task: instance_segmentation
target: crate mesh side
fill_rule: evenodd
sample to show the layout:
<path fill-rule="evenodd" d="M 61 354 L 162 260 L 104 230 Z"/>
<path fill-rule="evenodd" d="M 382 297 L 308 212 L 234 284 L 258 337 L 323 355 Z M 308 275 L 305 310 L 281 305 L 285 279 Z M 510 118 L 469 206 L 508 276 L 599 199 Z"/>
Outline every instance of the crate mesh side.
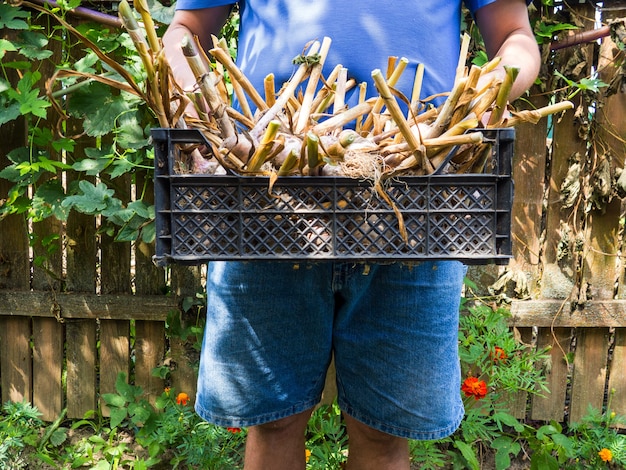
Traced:
<path fill-rule="evenodd" d="M 175 255 L 182 256 L 235 256 L 239 253 L 240 224 L 237 216 L 218 214 L 173 214 L 172 220 L 175 236 L 173 246 L 175 250 Z"/>
<path fill-rule="evenodd" d="M 486 184 L 465 186 L 427 185 L 410 186 L 401 184 L 389 189 L 390 196 L 401 209 L 407 236 L 406 242 L 401 236 L 397 214 L 369 188 L 346 186 L 310 187 L 302 186 L 274 188 L 272 195 L 260 186 L 202 186 L 186 185 L 175 188 L 172 205 L 174 244 L 177 256 L 206 255 L 217 258 L 289 256 L 318 257 L 421 257 L 430 256 L 449 257 L 493 254 L 496 245 L 494 201 L 495 186 Z"/>
<path fill-rule="evenodd" d="M 403 247 L 404 243 L 398 229 L 398 219 L 392 211 L 373 211 L 355 214 L 353 213 L 337 215 L 336 221 L 335 234 L 336 251 L 338 255 L 353 255 L 357 256 L 376 255 L 382 256 L 396 254 Z"/>
<path fill-rule="evenodd" d="M 430 210 L 464 211 L 481 210 L 479 211 L 493 210 L 495 206 L 495 185 L 480 185 L 466 184 L 468 185 L 448 186 L 444 186 L 432 185 L 430 189 Z"/>
<path fill-rule="evenodd" d="M 238 191 L 236 187 L 221 186 L 218 188 L 207 186 L 201 186 L 185 185 L 183 186 L 175 186 L 172 195 L 172 211 L 188 212 L 219 211 L 230 211 L 238 205 L 239 201 Z"/>
<path fill-rule="evenodd" d="M 293 255 L 297 254 L 308 256 L 332 255 L 332 246 L 330 242 L 330 219 L 326 217 L 314 217 L 303 214 L 293 217 L 288 217 L 281 215 L 245 214 L 243 222 L 241 235 L 244 254 L 248 256 L 259 255 Z"/>
<path fill-rule="evenodd" d="M 438 214 L 432 215 L 429 239 L 430 247 L 429 254 L 436 255 L 444 254 L 449 255 L 487 255 L 494 252 L 495 242 L 494 226 L 495 222 L 493 213 L 465 215 L 451 214 Z"/>
<path fill-rule="evenodd" d="M 394 202 L 400 211 L 413 210 L 425 210 L 429 208 L 429 196 L 430 190 L 427 182 L 418 183 L 414 182 L 411 185 L 407 184 L 399 183 L 387 189 L 387 193 Z"/>

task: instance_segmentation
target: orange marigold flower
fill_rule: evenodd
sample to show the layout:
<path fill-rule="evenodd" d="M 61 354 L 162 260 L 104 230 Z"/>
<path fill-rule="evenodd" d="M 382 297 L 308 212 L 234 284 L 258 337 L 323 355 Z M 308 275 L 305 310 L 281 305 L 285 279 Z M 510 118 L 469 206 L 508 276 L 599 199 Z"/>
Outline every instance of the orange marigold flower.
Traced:
<path fill-rule="evenodd" d="M 306 463 L 308 463 L 310 459 L 311 455 L 311 450 L 307 449 L 305 449 L 305 455 Z"/>
<path fill-rule="evenodd" d="M 491 359 L 495 362 L 505 361 L 508 357 L 508 356 L 504 350 L 500 347 L 499 346 L 495 346 L 494 350 L 490 354 Z"/>
<path fill-rule="evenodd" d="M 476 400 L 481 399 L 485 397 L 487 393 L 487 386 L 485 382 L 475 377 L 469 377 L 462 383 L 461 389 L 467 397 L 473 396 Z"/>
<path fill-rule="evenodd" d="M 182 392 L 181 392 L 177 395 L 176 399 L 176 403 L 180 405 L 186 406 L 190 399 L 188 395 L 186 393 Z"/>
<path fill-rule="evenodd" d="M 227 431 L 234 434 L 241 432 L 241 428 L 237 427 L 229 427 L 228 426 Z"/>
<path fill-rule="evenodd" d="M 613 456 L 612 451 L 606 448 L 604 448 L 598 452 L 599 457 L 600 455 L 601 460 L 605 462 L 609 462 L 612 460 Z"/>
<path fill-rule="evenodd" d="M 168 395 L 169 396 L 171 389 L 170 387 L 165 387 L 164 391 L 166 395 Z"/>

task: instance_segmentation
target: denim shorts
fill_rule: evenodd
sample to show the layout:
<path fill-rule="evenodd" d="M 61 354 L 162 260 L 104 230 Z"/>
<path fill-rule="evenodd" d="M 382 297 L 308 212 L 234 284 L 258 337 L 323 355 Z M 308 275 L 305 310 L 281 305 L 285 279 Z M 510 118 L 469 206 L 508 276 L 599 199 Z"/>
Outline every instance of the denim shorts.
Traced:
<path fill-rule="evenodd" d="M 438 439 L 454 433 L 464 414 L 460 393 L 460 371 L 458 353 L 458 320 L 461 289 L 466 267 L 457 261 L 440 262 L 372 264 L 345 262 L 308 262 L 304 263 L 257 261 L 251 262 L 209 262 L 207 289 L 207 320 L 201 356 L 195 409 L 201 417 L 220 426 L 245 427 L 266 423 L 310 409 L 320 401 L 328 366 L 334 353 L 339 405 L 343 412 L 379 431 L 406 438 L 425 440 Z"/>

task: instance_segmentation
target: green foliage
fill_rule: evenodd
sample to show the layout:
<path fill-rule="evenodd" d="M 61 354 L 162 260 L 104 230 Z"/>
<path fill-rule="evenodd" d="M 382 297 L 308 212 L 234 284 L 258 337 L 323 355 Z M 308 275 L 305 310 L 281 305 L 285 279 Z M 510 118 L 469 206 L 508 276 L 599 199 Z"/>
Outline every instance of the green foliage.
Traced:
<path fill-rule="evenodd" d="M 306 438 L 306 448 L 310 453 L 307 465 L 307 469 L 312 470 L 317 470 L 341 468 L 347 458 L 347 445 L 348 437 L 341 416 L 341 412 L 336 402 L 329 405 L 323 405 L 314 412 L 309 422 Z"/>
<path fill-rule="evenodd" d="M 142 425 L 149 421 L 151 416 L 151 408 L 149 404 L 146 400 L 139 400 L 143 392 L 141 387 L 134 386 L 127 383 L 125 374 L 121 373 L 117 376 L 116 385 L 117 394 L 110 393 L 101 395 L 108 408 L 110 413 L 110 424 L 111 428 L 117 428 L 128 419 L 127 425 L 133 427 Z"/>
<path fill-rule="evenodd" d="M 478 469 L 481 449 L 488 447 L 494 452 L 496 470 L 509 468 L 512 458 L 520 456 L 525 435 L 531 428 L 520 422 L 509 412 L 507 405 L 517 393 L 541 393 L 547 391 L 542 365 L 547 359 L 547 350 L 538 350 L 521 342 L 506 323 L 510 314 L 506 309 L 485 303 L 479 300 L 464 299 L 459 331 L 459 351 L 463 378 L 473 378 L 484 383 L 486 393 L 473 396 L 464 396 L 465 417 L 458 431 L 452 436 L 441 441 L 449 444 L 448 456 L 451 462 L 462 468 Z"/>
<path fill-rule="evenodd" d="M 618 416 L 609 409 L 603 414 L 590 408 L 588 413 L 580 424 L 572 423 L 567 431 L 556 421 L 537 427 L 521 422 L 509 413 L 507 406 L 517 393 L 541 394 L 549 392 L 545 383 L 544 372 L 548 365 L 548 349 L 538 350 L 521 342 L 507 324 L 506 320 L 510 314 L 506 309 L 491 306 L 481 302 L 465 301 L 466 311 L 460 320 L 459 344 L 463 375 L 480 378 L 486 382 L 488 393 L 482 398 L 465 397 L 466 415 L 458 431 L 452 436 L 439 442 L 452 444 L 449 450 L 450 462 L 465 468 L 478 468 L 478 456 L 482 448 L 489 447 L 494 454 L 495 469 L 509 469 L 513 458 L 520 456 L 523 451 L 530 456 L 530 470 L 606 468 L 607 463 L 602 460 L 599 453 L 603 448 L 611 452 L 611 462 L 617 465 L 626 466 L 626 436 L 617 432 L 615 425 L 624 423 L 624 418 Z"/>
<path fill-rule="evenodd" d="M 595 94 L 599 92 L 601 88 L 609 86 L 600 79 L 587 77 L 588 78 L 583 78 L 577 82 L 569 79 L 559 72 L 555 70 L 554 74 L 561 79 L 567 84 L 567 87 L 573 90 L 568 94 L 567 99 L 571 99 L 578 94 L 582 92 L 587 93 Z"/>
<path fill-rule="evenodd" d="M 127 93 L 117 91 L 107 85 L 89 80 L 78 80 L 71 74 L 59 79 L 60 92 L 45 96 L 41 69 L 58 60 L 46 46 L 61 43 L 71 55 L 53 66 L 82 73 L 115 75 L 104 67 L 94 50 L 82 47 L 60 29 L 53 29 L 49 38 L 41 34 L 28 11 L 2 4 L 2 16 L 10 29 L 20 29 L 20 33 L 0 44 L 4 58 L 0 67 L 3 77 L 0 82 L 0 125 L 19 118 L 25 119 L 29 126 L 29 145 L 12 151 L 8 155 L 11 164 L 0 171 L 0 175 L 14 184 L 0 206 L 0 216 L 16 212 L 36 221 L 52 216 L 64 221 L 71 211 L 103 216 L 102 230 L 115 235 L 117 240 L 126 241 L 140 238 L 147 242 L 154 239 L 154 206 L 141 201 L 146 189 L 140 189 L 138 202 L 123 201 L 116 196 L 115 179 L 127 175 L 134 179 L 140 172 L 144 181 L 151 180 L 153 154 L 149 142 L 149 130 L 156 122 L 143 102 Z M 102 53 L 110 54 L 125 64 L 129 73 L 143 87 L 143 77 L 132 44 L 127 35 L 100 27 L 82 26 L 82 34 Z M 50 112 L 54 103 L 50 98 L 57 100 L 55 110 L 63 105 L 72 126 L 82 125 L 75 131 L 98 138 L 98 147 L 78 148 L 72 138 L 54 135 L 50 121 L 65 116 Z M 21 77 L 13 88 L 9 83 L 10 69 L 21 69 Z M 76 174 L 68 180 L 79 181 L 64 188 L 61 182 L 63 172 Z M 63 10 L 51 14 L 53 19 L 62 18 Z M 88 180 L 89 175 L 101 179 L 96 185 Z M 62 120 L 61 130 L 68 126 Z"/>
<path fill-rule="evenodd" d="M 126 383 L 125 374 L 119 374 L 116 383 L 117 393 L 102 395 L 110 411 L 110 425 L 112 429 L 122 426 L 136 430 L 136 441 L 146 449 L 149 457 L 147 463 L 162 462 L 173 468 L 183 465 L 193 468 L 213 469 L 234 468 L 241 464 L 242 458 L 241 451 L 245 433 L 238 430 L 229 430 L 203 422 L 194 411 L 186 394 L 182 393 L 177 395 L 170 389 L 166 389 L 153 406 L 144 398 L 142 388 Z"/>
<path fill-rule="evenodd" d="M 13 7 L 7 3 L 0 3 L 0 28 L 4 28 L 16 30 L 26 30 L 30 27 L 27 20 L 31 17 L 28 12 Z"/>
<path fill-rule="evenodd" d="M 579 29 L 574 25 L 566 23 L 550 23 L 546 21 L 543 21 L 536 23 L 534 30 L 535 37 L 539 45 L 552 42 L 557 34 L 560 32 L 565 31 Z"/>
<path fill-rule="evenodd" d="M 546 391 L 543 371 L 541 366 L 547 361 L 547 350 L 536 350 L 520 341 L 506 323 L 511 314 L 506 308 L 495 307 L 482 303 L 468 306 L 467 313 L 461 316 L 459 337 L 460 345 L 459 351 L 464 375 L 486 376 L 489 387 L 497 397 L 509 392 L 523 391 L 533 393 Z"/>
<path fill-rule="evenodd" d="M 72 211 L 102 217 L 101 230 L 119 241 L 154 241 L 155 234 L 153 205 L 144 201 L 147 183 L 152 180 L 154 155 L 150 140 L 150 129 L 159 125 L 154 113 L 141 97 L 147 89 L 147 73 L 128 33 L 93 23 L 82 23 L 74 28 L 64 18 L 68 10 L 81 5 L 79 0 L 58 2 L 58 7 L 43 9 L 37 16 L 25 8 L 5 3 L 0 4 L 0 26 L 10 33 L 0 41 L 0 126 L 20 119 L 28 125 L 28 145 L 9 152 L 10 165 L 0 170 L 0 176 L 13 184 L 6 198 L 0 199 L 0 218 L 9 214 L 20 214 L 35 222 L 52 216 L 64 222 Z M 148 2 L 160 34 L 171 18 L 174 6 L 165 7 L 155 0 Z M 136 188 L 134 201 L 123 200 L 116 189 L 117 180 L 123 178 L 124 183 L 146 182 Z M 235 52 L 238 18 L 235 14 L 229 21 L 224 31 L 229 47 Z M 52 25 L 45 33 L 36 20 L 46 15 Z M 42 70 L 57 70 L 55 78 L 46 85 Z M 77 145 L 75 136 L 91 136 L 90 146 Z M 68 181 L 77 182 L 65 186 L 62 182 L 66 174 Z"/>
<path fill-rule="evenodd" d="M 35 446 L 38 439 L 38 430 L 43 424 L 40 418 L 41 415 L 37 409 L 25 402 L 7 402 L 3 405 L 0 423 L 0 468 L 15 470 L 24 468 L 28 468 L 27 464 L 23 459 L 21 455 L 23 449 L 28 445 Z"/>
<path fill-rule="evenodd" d="M 587 413 L 579 423 L 571 423 L 568 430 L 568 436 L 571 441 L 572 451 L 576 464 L 570 467 L 574 469 L 595 469 L 606 468 L 607 464 L 601 458 L 599 452 L 606 448 L 610 452 L 612 457 L 611 462 L 620 468 L 626 468 L 626 435 L 616 432 L 616 426 L 624 427 L 626 423 L 626 418 L 610 410 L 610 401 L 607 410 L 602 412 L 590 406 Z M 610 391 L 612 396 L 615 391 Z"/>
<path fill-rule="evenodd" d="M 562 433 L 562 428 L 557 422 L 542 426 L 536 431 L 531 429 L 526 434 L 526 438 L 529 446 L 533 451 L 533 456 L 531 462 L 531 470 L 548 469 L 560 469 L 572 456 L 570 440 Z"/>
<path fill-rule="evenodd" d="M 409 442 L 411 459 L 412 463 L 422 470 L 432 470 L 444 467 L 448 461 L 448 458 L 439 444 L 435 441 L 421 441 L 413 440 Z"/>
<path fill-rule="evenodd" d="M 14 118 L 20 115 L 27 116 L 31 114 L 36 117 L 42 118 L 46 118 L 46 108 L 51 106 L 50 102 L 41 97 L 41 85 L 40 81 L 42 77 L 40 71 L 27 71 L 18 82 L 16 88 L 8 88 L 6 91 L 7 102 L 12 103 L 13 113 L 9 114 Z M 8 122 L 4 118 L 0 123 Z M 23 53 L 24 48 L 20 49 Z"/>

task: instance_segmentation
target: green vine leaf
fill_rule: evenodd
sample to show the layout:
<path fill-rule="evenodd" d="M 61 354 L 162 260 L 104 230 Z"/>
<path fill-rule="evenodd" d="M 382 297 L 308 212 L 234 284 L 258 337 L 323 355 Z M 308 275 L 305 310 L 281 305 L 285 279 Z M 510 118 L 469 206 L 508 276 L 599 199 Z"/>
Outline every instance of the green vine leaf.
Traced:
<path fill-rule="evenodd" d="M 29 30 L 29 25 L 25 20 L 30 19 L 30 14 L 26 11 L 5 3 L 0 3 L 0 29 L 5 28 L 17 30 Z"/>
<path fill-rule="evenodd" d="M 568 96 L 568 100 L 572 98 L 576 95 L 581 92 L 586 92 L 597 93 L 601 90 L 599 89 L 608 86 L 608 84 L 597 78 L 583 78 L 578 83 L 568 78 L 559 72 L 555 70 L 553 73 L 564 81 L 565 81 L 568 86 L 574 88 L 574 91 Z"/>
<path fill-rule="evenodd" d="M 2 125 L 12 121 L 19 117 L 21 115 L 20 108 L 20 104 L 13 100 L 9 100 L 0 93 L 0 125 Z"/>
<path fill-rule="evenodd" d="M 109 158 L 110 150 L 103 150 L 95 148 L 85 148 L 85 155 L 89 158 L 84 158 L 72 164 L 72 170 L 83 172 L 90 176 L 96 176 L 103 172 L 111 162 L 111 159 Z"/>
<path fill-rule="evenodd" d="M 557 33 L 562 31 L 579 29 L 574 25 L 566 23 L 548 24 L 544 22 L 538 22 L 534 30 L 535 36 L 538 44 L 542 44 L 547 43 L 552 41 Z"/>
<path fill-rule="evenodd" d="M 154 215 L 150 222 L 142 228 L 141 233 L 141 238 L 143 242 L 147 243 L 151 243 L 155 241 L 156 235 L 156 224 L 154 220 Z"/>
<path fill-rule="evenodd" d="M 71 10 L 80 6 L 81 4 L 81 0 L 61 0 L 57 3 L 62 7 L 67 10 Z"/>
<path fill-rule="evenodd" d="M 473 470 L 477 470 L 481 467 L 474 451 L 471 446 L 464 442 L 460 440 L 455 440 L 454 443 L 455 447 L 457 447 L 467 462 L 469 468 Z"/>
<path fill-rule="evenodd" d="M 32 60 L 41 60 L 46 59 L 52 56 L 53 52 L 47 48 L 49 42 L 47 37 L 42 33 L 30 31 L 25 31 L 20 34 L 21 43 L 19 45 L 19 52 L 26 58 Z"/>
<path fill-rule="evenodd" d="M 149 9 L 151 13 L 152 18 L 156 21 L 163 24 L 169 24 L 172 18 L 175 11 L 175 4 L 171 4 L 170 6 L 165 6 L 158 1 L 152 0 L 147 0 L 147 4 Z"/>
<path fill-rule="evenodd" d="M 119 146 L 126 149 L 140 149 L 150 146 L 149 138 L 147 137 L 141 122 L 141 116 L 137 109 L 133 109 L 133 110 L 122 115 L 117 121 L 118 127 L 116 131 L 116 141 Z"/>
<path fill-rule="evenodd" d="M 79 182 L 79 188 L 82 193 L 65 198 L 62 204 L 63 208 L 72 208 L 80 212 L 92 215 L 102 213 L 105 209 L 113 207 L 121 207 L 121 202 L 117 199 L 113 197 L 114 191 L 101 182 L 95 185 L 88 181 L 83 180 Z"/>
<path fill-rule="evenodd" d="M 111 132 L 116 126 L 116 122 L 119 116 L 131 109 L 132 101 L 128 95 L 123 93 L 116 96 L 112 93 L 110 88 L 105 85 L 98 83 L 91 83 L 71 95 L 70 100 L 70 114 L 80 119 L 84 119 L 83 125 L 86 133 L 90 136 L 95 137 L 103 136 Z"/>
<path fill-rule="evenodd" d="M 10 41 L 3 39 L 0 38 L 0 59 L 4 57 L 7 51 L 8 52 L 13 52 L 17 51 L 17 47 Z M 1 92 L 5 90 L 0 89 L 0 93 Z"/>
<path fill-rule="evenodd" d="M 62 207 L 62 203 L 66 195 L 64 189 L 59 180 L 54 179 L 46 182 L 38 187 L 33 197 L 32 206 L 33 217 L 37 220 L 41 220 L 51 216 L 53 216 L 60 220 L 66 220 L 69 212 Z"/>
<path fill-rule="evenodd" d="M 31 114 L 40 118 L 46 118 L 46 109 L 51 106 L 50 102 L 39 97 L 40 89 L 34 86 L 38 83 L 41 78 L 41 72 L 26 72 L 18 83 L 16 89 L 8 89 L 7 96 L 19 104 L 19 112 L 24 115 Z"/>

